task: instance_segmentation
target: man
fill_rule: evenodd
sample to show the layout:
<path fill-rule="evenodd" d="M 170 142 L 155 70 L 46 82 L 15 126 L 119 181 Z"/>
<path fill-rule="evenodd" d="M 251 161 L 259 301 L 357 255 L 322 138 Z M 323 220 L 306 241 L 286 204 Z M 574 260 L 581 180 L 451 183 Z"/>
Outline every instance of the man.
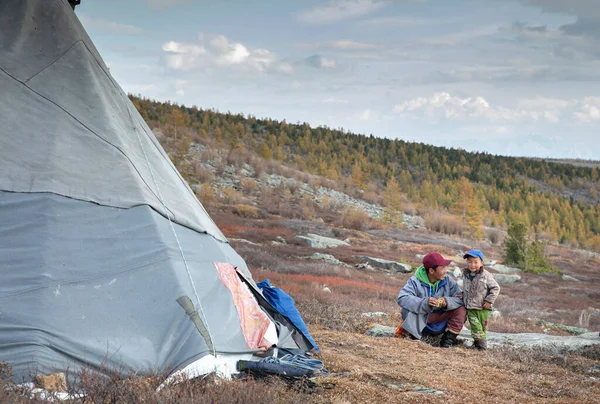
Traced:
<path fill-rule="evenodd" d="M 454 344 L 466 320 L 466 310 L 462 301 L 462 293 L 454 279 L 446 275 L 446 268 L 451 262 L 437 252 L 431 252 L 424 257 L 421 265 L 401 290 L 396 302 L 402 307 L 401 315 L 403 320 L 402 329 L 414 339 L 421 339 L 423 333 L 435 335 L 443 333 L 439 347 L 448 348 Z"/>

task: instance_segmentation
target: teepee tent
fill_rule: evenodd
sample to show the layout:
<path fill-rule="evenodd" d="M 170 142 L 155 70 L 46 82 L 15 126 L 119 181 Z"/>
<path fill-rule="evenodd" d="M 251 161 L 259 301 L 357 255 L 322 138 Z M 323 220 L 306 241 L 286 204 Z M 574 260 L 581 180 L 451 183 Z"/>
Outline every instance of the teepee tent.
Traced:
<path fill-rule="evenodd" d="M 234 251 L 176 169 L 146 124 L 114 79 L 75 15 L 73 4 L 66 0 L 0 0 L 0 269 L 0 359 L 12 364 L 15 381 L 27 379 L 37 373 L 51 373 L 86 366 L 96 370 L 145 373 L 153 370 L 179 372 L 198 362 L 231 369 L 237 359 L 248 359 L 261 346 L 272 344 L 305 352 L 314 347 L 307 338 L 264 300 L 241 257 Z"/>

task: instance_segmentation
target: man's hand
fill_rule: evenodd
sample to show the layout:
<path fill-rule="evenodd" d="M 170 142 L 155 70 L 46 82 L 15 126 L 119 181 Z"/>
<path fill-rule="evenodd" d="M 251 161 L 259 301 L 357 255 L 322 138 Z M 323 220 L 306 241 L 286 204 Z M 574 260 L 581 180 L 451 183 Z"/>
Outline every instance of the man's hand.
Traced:
<path fill-rule="evenodd" d="M 438 306 L 438 299 L 434 298 L 435 297 L 430 297 L 428 300 L 428 302 L 429 306 L 436 307 Z"/>
<path fill-rule="evenodd" d="M 447 306 L 447 302 L 445 298 L 443 297 L 442 297 L 438 299 L 438 307 L 445 307 Z"/>
<path fill-rule="evenodd" d="M 492 304 L 486 301 L 484 301 L 483 305 L 482 303 L 482 308 L 485 309 L 490 310 L 492 308 Z"/>

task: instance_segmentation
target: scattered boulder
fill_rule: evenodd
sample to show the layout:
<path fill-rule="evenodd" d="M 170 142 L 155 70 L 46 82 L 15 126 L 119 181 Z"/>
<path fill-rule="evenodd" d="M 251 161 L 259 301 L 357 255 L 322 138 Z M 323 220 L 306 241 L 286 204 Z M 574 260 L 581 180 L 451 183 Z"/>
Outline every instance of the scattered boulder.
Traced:
<path fill-rule="evenodd" d="M 489 260 L 484 262 L 484 266 L 488 267 L 493 266 L 497 264 L 497 261 L 495 260 Z"/>
<path fill-rule="evenodd" d="M 356 266 L 354 267 L 359 270 L 375 271 L 375 270 L 377 270 L 367 263 L 362 263 L 354 265 Z"/>
<path fill-rule="evenodd" d="M 501 274 L 493 273 L 495 274 L 492 274 L 495 280 L 499 283 L 509 284 L 512 283 L 520 282 L 521 278 L 519 275 L 515 275 Z"/>
<path fill-rule="evenodd" d="M 576 336 L 556 336 L 538 333 L 524 333 L 512 334 L 487 332 L 488 347 L 514 346 L 521 347 L 544 347 L 551 348 L 560 352 L 567 350 L 568 351 L 574 350 L 588 346 L 595 345 L 600 345 L 600 336 L 596 333 L 587 333 Z M 466 335 L 461 332 L 460 336 L 470 338 L 470 335 Z"/>
<path fill-rule="evenodd" d="M 580 282 L 580 280 L 571 276 L 563 274 L 561 278 L 566 281 L 573 281 Z"/>
<path fill-rule="evenodd" d="M 326 286 L 321 290 L 328 293 L 331 293 L 331 290 Z"/>
<path fill-rule="evenodd" d="M 368 336 L 379 337 L 395 337 L 395 327 L 386 326 L 378 324 L 374 324 L 371 328 L 367 330 L 365 334 Z"/>
<path fill-rule="evenodd" d="M 346 267 L 350 267 L 351 266 L 339 260 L 335 257 L 333 255 L 327 254 L 318 253 L 314 253 L 312 256 L 308 257 L 302 257 L 305 258 L 316 260 L 322 260 L 332 265 L 337 265 Z"/>
<path fill-rule="evenodd" d="M 388 260 L 377 258 L 370 257 L 366 256 L 360 256 L 360 258 L 373 267 L 377 269 L 381 269 L 393 273 L 408 273 L 412 272 L 412 266 L 395 261 Z"/>
<path fill-rule="evenodd" d="M 496 264 L 492 265 L 486 266 L 486 269 L 491 269 L 499 273 L 508 274 L 515 274 L 520 273 L 523 271 L 521 269 L 513 267 L 506 266 L 501 264 Z"/>
<path fill-rule="evenodd" d="M 277 242 L 278 242 L 283 245 L 286 245 L 287 243 L 285 239 L 281 236 L 276 236 L 275 238 Z"/>
<path fill-rule="evenodd" d="M 502 317 L 502 315 L 500 311 L 494 308 L 493 308 L 491 312 L 489 314 L 489 319 L 494 320 L 496 320 Z"/>
<path fill-rule="evenodd" d="M 296 238 L 306 241 L 312 248 L 333 248 L 341 246 L 349 246 L 350 244 L 344 241 L 343 241 L 314 234 L 309 233 L 305 236 L 296 236 Z"/>
<path fill-rule="evenodd" d="M 41 374 L 37 374 L 34 379 L 36 386 L 43 389 L 48 391 L 59 392 L 63 393 L 67 392 L 67 385 L 66 378 L 64 373 L 60 372 L 61 373 L 56 373 L 46 376 Z"/>

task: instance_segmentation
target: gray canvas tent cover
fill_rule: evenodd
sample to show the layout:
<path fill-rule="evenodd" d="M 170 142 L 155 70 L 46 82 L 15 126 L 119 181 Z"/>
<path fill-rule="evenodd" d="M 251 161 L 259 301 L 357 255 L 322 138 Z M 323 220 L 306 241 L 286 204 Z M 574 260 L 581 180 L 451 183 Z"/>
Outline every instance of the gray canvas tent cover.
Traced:
<path fill-rule="evenodd" d="M 115 82 L 67 0 L 0 0 L 0 269 L 0 360 L 11 363 L 15 379 L 27 379 L 35 373 L 50 373 L 84 365 L 97 369 L 143 372 L 179 370 L 205 355 L 246 354 L 253 352 L 247 345 L 231 293 L 219 278 L 214 262 L 233 264 L 254 285 L 247 267 L 208 215 L 119 85 Z M 286 319 L 273 312 L 258 294 L 258 300 L 270 314 L 278 330 L 280 343 L 291 348 L 310 349 L 310 345 Z"/>

